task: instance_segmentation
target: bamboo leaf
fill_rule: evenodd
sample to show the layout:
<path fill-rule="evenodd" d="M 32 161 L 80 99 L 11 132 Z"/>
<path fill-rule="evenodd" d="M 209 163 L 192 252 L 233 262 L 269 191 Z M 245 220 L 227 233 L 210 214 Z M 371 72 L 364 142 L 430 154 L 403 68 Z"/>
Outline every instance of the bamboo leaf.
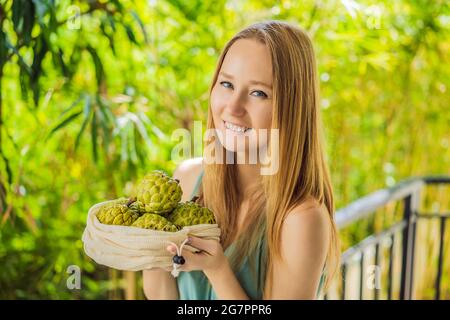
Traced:
<path fill-rule="evenodd" d="M 106 99 L 104 99 L 99 96 L 100 97 L 99 102 L 99 103 L 103 108 L 105 112 L 105 113 L 110 121 L 111 124 L 116 124 L 117 122 L 117 116 L 113 113 L 112 108 L 113 103 L 110 101 Z"/>
<path fill-rule="evenodd" d="M 103 65 L 100 58 L 95 49 L 91 46 L 87 46 L 86 48 L 91 55 L 94 63 L 97 82 L 98 88 L 100 88 L 105 79 L 105 73 Z"/>
<path fill-rule="evenodd" d="M 45 56 L 48 51 L 48 46 L 44 36 L 40 36 L 36 41 L 33 50 L 34 51 L 33 62 L 31 66 L 32 73 L 30 79 L 30 85 L 33 92 L 33 100 L 36 108 L 38 106 L 40 89 L 39 84 L 39 79 L 41 75 L 42 71 L 42 62 Z"/>
<path fill-rule="evenodd" d="M 18 58 L 19 66 L 30 76 L 32 75 L 32 71 L 30 67 L 31 66 L 28 66 L 19 53 L 16 47 L 10 43 L 8 38 L 6 36 L 6 44 L 7 48 L 11 49 L 15 54 Z"/>
<path fill-rule="evenodd" d="M 37 108 L 39 103 L 40 91 L 40 87 L 38 77 L 37 79 L 30 83 L 31 88 L 33 93 L 33 101 L 35 108 Z"/>
<path fill-rule="evenodd" d="M 114 18 L 112 15 L 108 14 L 107 17 L 108 20 L 111 27 L 114 32 L 116 32 L 116 28 Z"/>
<path fill-rule="evenodd" d="M 6 42 L 6 33 L 2 30 L 4 29 L 0 29 L 0 70 L 4 69 L 3 68 L 3 65 L 6 64 L 7 61 L 6 61 L 8 54 L 8 50 L 9 52 Z"/>
<path fill-rule="evenodd" d="M 137 22 L 143 34 L 145 43 L 148 44 L 148 35 L 145 29 L 145 25 L 144 24 L 137 13 L 133 10 L 132 9 L 131 14 Z"/>
<path fill-rule="evenodd" d="M 39 24 L 44 27 L 46 26 L 45 16 L 49 10 L 49 6 L 47 2 L 48 1 L 36 0 L 31 1 L 33 2 L 36 8 L 36 13 L 38 20 Z"/>
<path fill-rule="evenodd" d="M 125 11 L 121 2 L 122 1 L 116 0 L 111 0 L 111 4 L 112 3 L 115 5 L 119 12 L 124 13 L 124 11 Z"/>
<path fill-rule="evenodd" d="M 109 106 L 104 104 L 101 97 L 102 96 L 96 95 L 96 100 L 99 107 L 99 111 L 98 115 L 99 119 L 99 122 L 102 128 L 103 134 L 103 142 L 104 148 L 106 151 L 108 147 L 111 140 L 112 132 L 111 128 L 115 125 L 116 122 L 115 117 L 110 110 Z"/>
<path fill-rule="evenodd" d="M 98 160 L 97 141 L 97 119 L 95 109 L 93 113 L 93 116 L 91 126 L 91 132 L 92 152 L 94 161 L 96 164 Z"/>
<path fill-rule="evenodd" d="M 24 12 L 23 19 L 23 25 L 22 34 L 25 46 L 26 44 L 27 46 L 30 42 L 32 37 L 31 36 L 33 27 L 35 23 L 35 7 L 32 2 L 28 1 L 23 1 L 23 14 Z"/>
<path fill-rule="evenodd" d="M 114 115 L 111 111 L 110 107 L 103 102 L 101 97 L 98 94 L 96 98 L 97 102 L 97 103 L 100 109 L 100 111 L 103 115 L 109 126 L 110 125 L 115 125 L 116 123 L 116 119 Z"/>
<path fill-rule="evenodd" d="M 146 126 L 151 128 L 152 132 L 160 139 L 162 139 L 166 138 L 166 135 L 150 120 L 144 112 L 138 112 L 138 116 L 141 120 Z"/>
<path fill-rule="evenodd" d="M 132 162 L 132 163 L 136 164 L 138 163 L 138 159 L 136 150 L 136 146 L 135 127 L 131 125 L 128 131 L 128 141 L 130 154 L 130 158 Z"/>
<path fill-rule="evenodd" d="M 18 38 L 22 40 L 25 45 L 29 44 L 31 40 L 31 32 L 35 22 L 35 7 L 33 2 L 25 0 L 17 0 L 12 2 L 12 16 L 13 26 Z"/>
<path fill-rule="evenodd" d="M 83 95 L 80 95 L 69 107 L 60 114 L 60 117 L 64 116 L 67 113 L 77 106 L 82 99 L 83 97 Z"/>
<path fill-rule="evenodd" d="M 70 52 L 70 57 L 69 62 L 67 66 L 69 70 L 70 74 L 70 79 L 76 73 L 77 69 L 78 66 L 81 59 L 81 56 L 83 49 L 79 44 L 75 44 L 73 49 L 71 53 Z"/>
<path fill-rule="evenodd" d="M 105 117 L 104 113 L 101 110 L 97 115 L 99 119 L 98 118 L 98 122 L 99 122 L 103 132 L 103 144 L 104 150 L 108 150 L 108 148 L 110 141 L 111 136 L 110 129 L 108 125 L 108 121 Z"/>
<path fill-rule="evenodd" d="M 103 35 L 108 39 L 110 47 L 114 55 L 116 55 L 116 52 L 114 42 L 115 44 L 113 37 L 112 39 L 112 35 L 107 32 L 105 27 L 105 23 L 104 19 L 103 19 L 100 24 L 100 29 Z"/>
<path fill-rule="evenodd" d="M 127 121 L 126 122 L 120 131 L 121 141 L 121 161 L 127 161 L 128 159 L 128 151 L 127 130 L 129 126 L 129 120 L 124 117 L 123 116 L 123 121 Z"/>
<path fill-rule="evenodd" d="M 53 54 L 55 60 L 56 58 L 57 64 L 55 65 L 58 65 L 64 77 L 70 77 L 71 75 L 71 74 L 65 62 L 64 61 L 64 53 L 61 48 L 60 49 L 59 47 L 57 52 L 52 52 Z"/>
<path fill-rule="evenodd" d="M 22 9 L 22 1 L 13 1 L 12 4 L 12 18 L 14 30 L 17 32 L 20 31 L 20 25 L 22 17 L 23 12 Z"/>
<path fill-rule="evenodd" d="M 82 111 L 81 111 L 71 115 L 64 120 L 60 123 L 54 128 L 51 131 L 47 139 L 51 137 L 55 132 L 65 127 L 66 126 L 75 119 L 82 114 Z"/>
<path fill-rule="evenodd" d="M 28 92 L 29 80 L 29 76 L 24 68 L 20 67 L 19 70 L 19 80 L 21 91 L 21 96 L 22 100 L 27 101 L 28 99 Z"/>
<path fill-rule="evenodd" d="M 75 146 L 75 150 L 77 150 L 78 147 L 81 139 L 81 137 L 89 121 L 92 107 L 91 102 L 90 96 L 88 95 L 86 95 L 85 103 L 83 113 L 84 119 L 80 130 L 76 138 Z"/>
<path fill-rule="evenodd" d="M 135 114 L 131 114 L 131 116 L 130 117 L 133 122 L 135 122 L 137 128 L 141 136 L 144 140 L 147 146 L 147 148 L 151 149 L 153 147 L 153 143 L 149 137 L 148 133 L 145 126 L 143 124 L 141 120 Z"/>
<path fill-rule="evenodd" d="M 124 27 L 126 31 L 128 37 L 130 41 L 136 44 L 137 45 L 139 45 L 136 39 L 133 31 L 131 27 L 130 26 L 125 24 Z"/>

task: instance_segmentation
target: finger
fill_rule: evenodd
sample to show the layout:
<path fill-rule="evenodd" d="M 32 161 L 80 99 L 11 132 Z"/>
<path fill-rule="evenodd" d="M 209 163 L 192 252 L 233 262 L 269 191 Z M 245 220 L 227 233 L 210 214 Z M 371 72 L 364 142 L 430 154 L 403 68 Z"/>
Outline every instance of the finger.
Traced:
<path fill-rule="evenodd" d="M 181 265 L 180 264 L 178 270 L 183 271 L 187 271 L 200 270 L 200 262 L 202 262 L 198 259 L 201 259 L 203 255 L 202 253 L 193 253 L 187 250 L 183 250 L 182 255 L 185 261 L 185 263 Z"/>
<path fill-rule="evenodd" d="M 166 250 L 170 253 L 175 255 L 176 253 L 177 255 L 177 251 L 176 248 L 172 245 L 168 245 L 166 248 Z"/>
<path fill-rule="evenodd" d="M 191 236 L 189 236 L 189 239 L 188 244 L 193 247 L 197 248 L 210 254 L 210 255 L 214 255 L 217 251 L 218 244 L 219 245 L 220 245 L 218 241 L 216 240 L 212 240 L 202 239 L 197 237 Z"/>

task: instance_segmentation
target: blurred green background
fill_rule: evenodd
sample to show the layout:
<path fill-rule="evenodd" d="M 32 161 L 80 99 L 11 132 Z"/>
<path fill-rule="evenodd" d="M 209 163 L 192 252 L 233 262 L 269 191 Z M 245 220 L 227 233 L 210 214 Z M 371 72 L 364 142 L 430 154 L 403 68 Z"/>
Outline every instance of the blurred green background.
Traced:
<path fill-rule="evenodd" d="M 251 23 L 269 19 L 286 20 L 306 29 L 312 37 L 316 49 L 321 89 L 321 108 L 337 208 L 341 208 L 360 197 L 381 188 L 389 187 L 408 177 L 421 175 L 450 174 L 450 114 L 449 110 L 450 60 L 449 4 L 445 1 L 250 1 L 196 0 L 102 1 L 0 0 L 0 226 L 0 299 L 72 299 L 143 298 L 140 274 L 119 272 L 97 265 L 84 255 L 81 238 L 88 209 L 95 203 L 129 194 L 137 180 L 150 170 L 161 169 L 171 173 L 177 164 L 171 160 L 172 147 L 179 142 L 170 138 L 176 128 L 192 129 L 194 120 L 207 121 L 208 89 L 217 60 L 223 46 L 234 34 Z M 82 290 L 69 290 L 66 285 L 69 265 L 78 265 L 82 271 Z M 356 227 L 342 234 L 344 248 L 366 235 L 366 229 Z M 447 276 L 447 292 L 450 296 Z"/>

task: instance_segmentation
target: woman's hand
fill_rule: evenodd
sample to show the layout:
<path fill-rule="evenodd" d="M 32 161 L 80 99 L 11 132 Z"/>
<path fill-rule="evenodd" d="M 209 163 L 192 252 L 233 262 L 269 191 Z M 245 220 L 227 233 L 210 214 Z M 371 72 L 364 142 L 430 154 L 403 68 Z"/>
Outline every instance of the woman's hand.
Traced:
<path fill-rule="evenodd" d="M 249 300 L 249 298 L 237 279 L 230 265 L 229 265 L 227 257 L 224 255 L 224 251 L 219 241 L 215 240 L 207 240 L 190 236 L 190 241 L 187 243 L 191 246 L 201 250 L 199 253 L 193 253 L 188 250 L 183 250 L 181 254 L 185 258 L 185 263 L 179 266 L 178 270 L 185 271 L 202 270 L 210 282 L 219 299 Z M 174 255 L 177 255 L 176 249 L 173 245 L 169 245 L 166 249 Z"/>
<path fill-rule="evenodd" d="M 225 255 L 222 247 L 219 241 L 215 240 L 207 240 L 196 237 L 190 236 L 187 244 L 200 250 L 202 250 L 198 253 L 193 253 L 186 249 L 182 251 L 182 255 L 185 259 L 185 263 L 179 266 L 178 270 L 183 271 L 189 271 L 200 270 L 204 271 L 206 275 L 222 270 L 229 263 Z M 166 249 L 171 253 L 175 255 L 177 254 L 176 249 L 173 245 L 169 245 Z"/>

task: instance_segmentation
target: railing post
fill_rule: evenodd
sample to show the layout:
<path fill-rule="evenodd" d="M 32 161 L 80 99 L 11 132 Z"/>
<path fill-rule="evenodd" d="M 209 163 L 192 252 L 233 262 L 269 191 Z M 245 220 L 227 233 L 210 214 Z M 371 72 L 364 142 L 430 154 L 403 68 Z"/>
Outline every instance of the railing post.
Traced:
<path fill-rule="evenodd" d="M 422 188 L 418 189 L 413 193 L 412 198 L 412 207 L 411 226 L 412 230 L 411 239 L 411 258 L 410 256 L 411 265 L 409 277 L 410 277 L 410 285 L 408 298 L 409 300 L 413 299 L 414 285 L 414 277 L 415 255 L 415 249 L 416 235 L 417 237 L 416 230 L 419 213 L 421 197 L 421 192 L 424 185 L 422 185 Z"/>
<path fill-rule="evenodd" d="M 440 296 L 441 286 L 443 259 L 443 254 L 445 234 L 446 218 L 442 216 L 440 219 L 440 237 L 439 248 L 438 269 L 436 279 L 436 283 L 435 285 L 436 289 L 435 296 L 435 300 L 440 300 L 441 294 Z"/>
<path fill-rule="evenodd" d="M 402 261 L 402 266 L 400 290 L 400 300 L 412 300 L 413 284 L 414 258 L 416 230 L 416 225 L 420 196 L 420 190 L 418 190 L 405 197 L 404 202 L 404 213 L 403 218 L 406 223 L 406 226 L 403 232 Z"/>

